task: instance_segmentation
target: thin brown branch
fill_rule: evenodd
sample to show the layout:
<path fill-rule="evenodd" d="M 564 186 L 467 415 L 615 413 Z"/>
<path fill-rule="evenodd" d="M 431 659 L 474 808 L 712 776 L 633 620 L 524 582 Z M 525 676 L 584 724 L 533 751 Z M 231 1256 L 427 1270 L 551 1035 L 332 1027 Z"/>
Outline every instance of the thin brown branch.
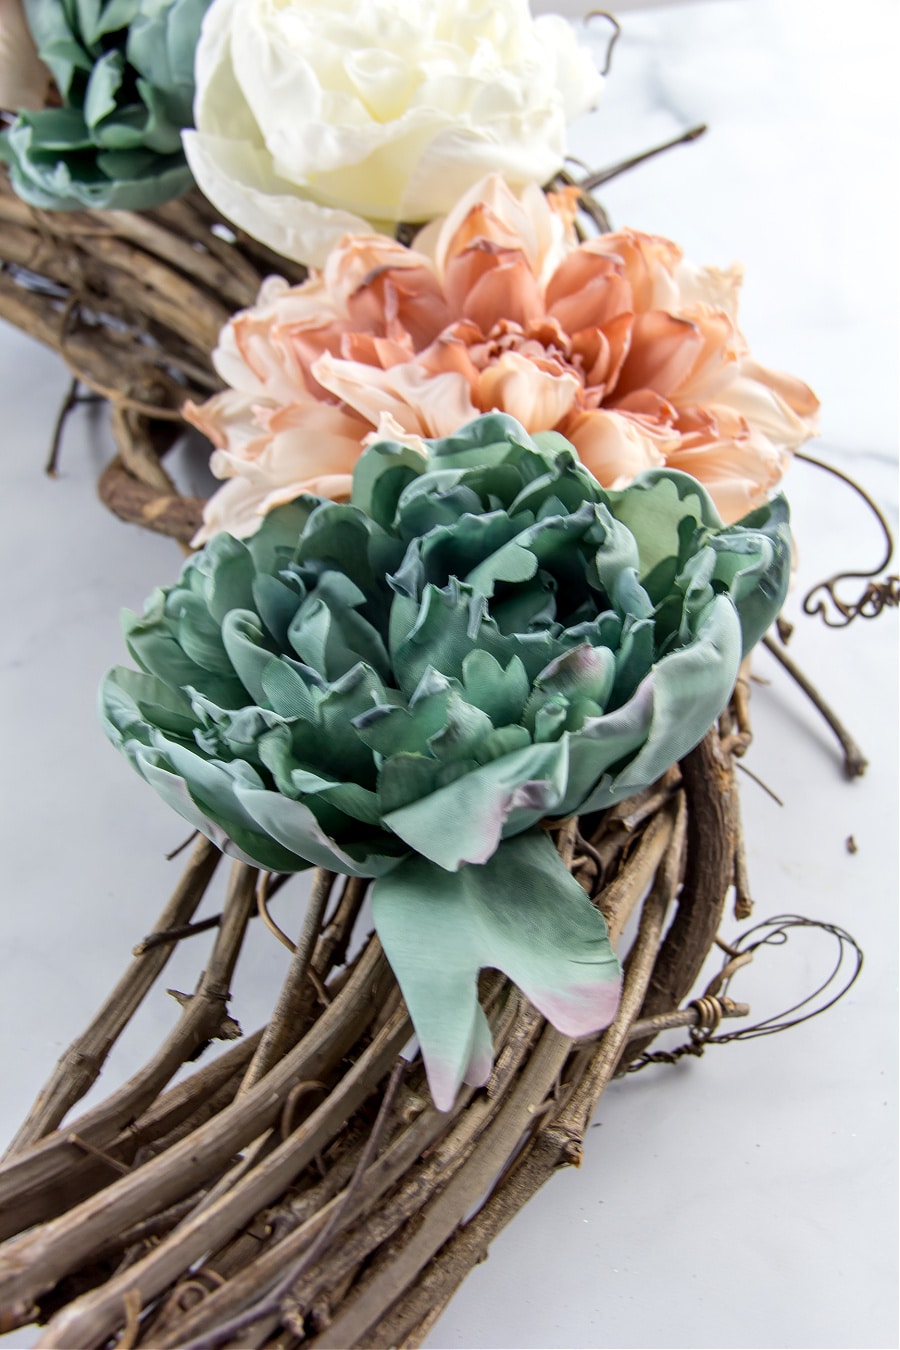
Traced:
<path fill-rule="evenodd" d="M 0 1257 L 0 1308 L 6 1302 L 40 1295 L 102 1247 L 111 1235 L 147 1217 L 152 1209 L 163 1209 L 196 1188 L 219 1167 L 230 1162 L 236 1151 L 258 1136 L 278 1115 L 282 1102 L 296 1081 L 324 1075 L 354 1044 L 393 982 L 378 943 L 372 940 L 340 997 L 325 1011 L 300 1044 L 259 1085 L 167 1152 L 106 1189 L 99 1211 L 91 1200 L 8 1244 Z"/>
<path fill-rule="evenodd" d="M 210 958 L 193 995 L 182 995 L 182 1013 L 177 1024 L 150 1061 L 100 1106 L 73 1121 L 71 1128 L 95 1147 L 105 1148 L 125 1126 L 150 1104 L 179 1068 L 213 1037 L 234 1034 L 234 1024 L 227 1025 L 227 1002 L 230 982 L 252 908 L 256 870 L 237 862 L 232 869 L 223 918 Z M 55 1189 L 69 1184 L 82 1156 L 61 1135 L 51 1136 L 29 1152 L 13 1156 L 0 1170 L 0 1213 L 5 1234 L 18 1232 L 23 1226 L 56 1213 L 62 1192 Z M 149 961 L 166 957 L 166 949 L 160 949 L 136 960 Z"/>
<path fill-rule="evenodd" d="M 31 1111 L 9 1147 L 6 1157 L 11 1158 L 36 1140 L 50 1133 L 95 1081 L 112 1047 L 167 963 L 171 949 L 163 948 L 152 953 L 135 951 L 134 960 L 88 1027 L 65 1051 L 50 1079 L 41 1091 Z M 157 921 L 157 929 L 168 929 L 186 922 L 197 909 L 222 855 L 205 837 L 196 844 L 190 863 Z"/>
<path fill-rule="evenodd" d="M 778 806 L 783 807 L 785 804 L 783 800 L 765 781 L 745 764 L 741 761 L 735 760 L 735 768 L 744 774 L 760 787 Z"/>
<path fill-rule="evenodd" d="M 762 645 L 770 652 L 802 690 L 820 713 L 839 741 L 844 755 L 844 773 L 847 778 L 852 779 L 863 774 L 868 766 L 868 762 L 858 745 L 837 715 L 816 687 L 781 646 L 776 643 L 769 634 L 762 638 Z"/>
<path fill-rule="evenodd" d="M 140 956 L 159 946 L 171 946 L 184 939 L 204 933 L 220 926 L 223 914 L 219 913 L 205 919 L 177 926 L 167 929 L 156 930 L 145 937 L 132 949 L 132 956 Z"/>
<path fill-rule="evenodd" d="M 268 908 L 268 893 L 270 873 L 264 871 L 260 876 L 256 894 L 257 910 L 265 925 L 269 930 L 284 947 L 294 955 L 296 951 L 295 945 L 288 936 L 273 919 Z"/>
<path fill-rule="evenodd" d="M 325 1251 L 333 1233 L 348 1213 L 361 1189 L 364 1176 L 374 1161 L 390 1116 L 406 1063 L 402 1058 L 395 1063 L 381 1102 L 375 1122 L 363 1148 L 356 1167 L 346 1188 L 331 1208 L 331 1212 L 310 1244 L 281 1277 L 269 1293 L 256 1304 L 203 1338 L 186 1345 L 184 1350 L 212 1350 L 254 1323 L 278 1310 L 283 1300 L 290 1294 L 303 1272 L 314 1264 Z"/>
<path fill-rule="evenodd" d="M 588 193 L 635 167 L 673 148 L 695 141 L 707 132 L 708 128 L 706 124 L 697 124 L 676 136 L 656 146 L 627 158 L 607 168 L 591 173 L 578 184 L 583 193 Z"/>
<path fill-rule="evenodd" d="M 719 929 L 727 893 L 733 881 L 735 848 L 738 829 L 733 761 L 722 752 L 717 733 L 713 730 L 681 763 L 687 810 L 687 853 L 684 880 L 674 917 L 659 950 L 641 1014 L 645 1017 L 676 1010 L 692 987 Z M 645 1047 L 641 1042 L 629 1043 L 627 1057 L 636 1058 Z"/>
<path fill-rule="evenodd" d="M 296 945 L 286 980 L 257 1052 L 249 1067 L 240 1090 L 242 1094 L 252 1088 L 299 1038 L 303 1025 L 303 1011 L 307 996 L 307 976 L 315 944 L 318 939 L 332 889 L 336 878 L 334 873 L 323 869 L 317 869 L 302 928 Z M 262 894 L 262 877 L 259 894 Z"/>

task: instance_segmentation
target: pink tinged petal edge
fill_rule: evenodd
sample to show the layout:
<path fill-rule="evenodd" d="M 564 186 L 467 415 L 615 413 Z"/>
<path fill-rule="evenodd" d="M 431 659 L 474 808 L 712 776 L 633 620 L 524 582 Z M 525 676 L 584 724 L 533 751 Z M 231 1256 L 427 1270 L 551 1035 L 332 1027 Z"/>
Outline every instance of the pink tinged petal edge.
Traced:
<path fill-rule="evenodd" d="M 439 1112 L 448 1112 L 452 1110 L 461 1081 L 458 1066 L 453 1063 L 431 1055 L 424 1059 L 428 1084 L 435 1107 Z"/>
<path fill-rule="evenodd" d="M 493 1067 L 494 1051 L 491 1029 L 480 1003 L 476 1003 L 473 1030 L 472 1051 L 463 1076 L 463 1081 L 468 1085 L 476 1088 L 486 1085 Z"/>
<path fill-rule="evenodd" d="M 475 836 L 468 848 L 461 848 L 456 834 L 436 835 L 430 823 L 423 829 L 418 810 L 414 828 L 409 827 L 407 813 L 411 816 L 420 803 L 415 803 L 413 808 L 402 808 L 385 816 L 384 823 L 415 850 L 449 871 L 456 871 L 464 864 L 484 864 L 495 854 L 500 843 L 503 827 L 513 811 L 518 809 L 545 814 L 558 804 L 559 794 L 552 779 L 545 778 L 526 781 L 500 795 L 492 787 L 485 795 L 486 799 L 477 812 L 477 825 L 470 825 L 470 834 Z M 439 789 L 427 799 L 436 817 L 441 818 L 440 799 L 443 793 L 450 793 L 451 788 Z M 476 770 L 465 778 L 477 801 Z"/>
<path fill-rule="evenodd" d="M 439 1053 L 430 1052 L 420 1037 L 420 1046 L 425 1066 L 428 1084 L 436 1109 L 442 1112 L 451 1111 L 462 1082 L 472 1087 L 485 1086 L 493 1067 L 493 1044 L 489 1025 L 479 1002 L 473 1001 L 471 1031 L 468 1054 L 451 1058 Z"/>
<path fill-rule="evenodd" d="M 551 760 L 543 777 L 530 777 L 519 783 L 515 782 L 518 763 L 535 752 L 536 747 L 531 746 L 478 769 L 421 800 L 387 814 L 383 822 L 417 852 L 450 872 L 456 872 L 464 863 L 483 864 L 489 861 L 499 846 L 504 826 L 514 811 L 523 810 L 533 815 L 535 820 L 519 824 L 523 830 L 543 815 L 551 813 L 563 798 L 568 775 L 568 741 L 546 747 L 548 752 L 561 750 L 564 757 L 562 765 Z M 466 795 L 466 813 L 470 833 L 468 846 L 462 845 L 456 831 L 435 832 L 434 820 L 449 820 L 463 790 Z M 496 766 L 505 764 L 510 782 L 498 782 Z"/>
<path fill-rule="evenodd" d="M 538 1009 L 557 1030 L 574 1039 L 599 1031 L 610 1025 L 618 1008 L 621 993 L 622 977 L 618 975 L 598 983 L 569 985 L 565 989 L 532 987 L 524 991 Z"/>

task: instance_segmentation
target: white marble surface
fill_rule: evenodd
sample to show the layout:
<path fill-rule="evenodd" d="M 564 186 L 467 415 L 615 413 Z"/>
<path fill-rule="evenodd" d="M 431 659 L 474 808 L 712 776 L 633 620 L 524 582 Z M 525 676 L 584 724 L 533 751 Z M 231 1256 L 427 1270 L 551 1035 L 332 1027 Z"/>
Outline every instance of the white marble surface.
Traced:
<path fill-rule="evenodd" d="M 710 1050 L 705 1058 L 617 1081 L 600 1104 L 582 1170 L 561 1173 L 506 1230 L 434 1328 L 430 1347 L 895 1347 L 897 820 L 896 614 L 837 633 L 797 614 L 805 587 L 837 567 L 876 560 L 864 512 L 824 475 L 798 464 L 788 479 L 800 559 L 792 650 L 847 719 L 873 763 L 864 779 L 845 783 L 833 743 L 818 716 L 761 652 L 754 698 L 755 742 L 747 762 L 785 801 L 781 808 L 748 778 L 741 781 L 756 916 L 795 911 L 845 925 L 866 949 L 866 969 L 849 997 L 830 1013 L 789 1034 Z M 759 359 L 808 378 L 824 401 L 821 454 L 861 478 L 896 517 L 897 209 L 895 177 L 897 7 L 893 0 L 859 0 L 851 12 L 821 0 L 707 0 L 628 13 L 603 107 L 576 130 L 574 149 L 591 164 L 606 164 L 704 119 L 708 137 L 619 179 L 603 195 L 615 222 L 669 234 L 699 261 L 747 264 L 743 322 Z M 162 858 L 185 831 L 106 744 L 95 723 L 95 688 L 105 667 L 123 656 L 116 613 L 178 570 L 174 545 L 116 522 L 92 502 L 94 478 L 110 449 L 101 419 L 80 411 L 67 434 L 60 480 L 45 480 L 39 469 L 66 376 L 54 358 L 8 329 L 1 329 L 3 646 L 0 650 L 3 773 L 2 1090 L 0 1137 L 8 1138 L 63 1046 L 90 1016 L 158 909 L 174 868 Z M 798 935 L 787 948 L 767 953 L 734 989 L 764 1016 L 825 974 L 832 950 Z M 247 1030 L 263 1019 L 282 956 L 261 934 L 250 968 L 236 985 L 233 1010 Z M 107 1092 L 175 1015 L 163 997 L 152 1002 L 102 1078 Z M 175 964 L 165 982 L 182 988 L 189 975 Z M 23 1348 L 32 1338 L 20 1331 L 0 1343 Z"/>

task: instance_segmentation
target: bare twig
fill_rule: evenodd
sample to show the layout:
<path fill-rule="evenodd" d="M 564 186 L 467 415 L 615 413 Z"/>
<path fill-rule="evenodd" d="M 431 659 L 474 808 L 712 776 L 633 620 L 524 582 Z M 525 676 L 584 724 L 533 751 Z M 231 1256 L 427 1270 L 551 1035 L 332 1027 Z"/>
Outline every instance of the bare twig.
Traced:
<path fill-rule="evenodd" d="M 147 1216 L 148 1208 L 165 1208 L 198 1185 L 277 1118 L 282 1100 L 297 1080 L 321 1076 L 353 1045 L 391 983 L 380 946 L 372 940 L 338 1002 L 325 1011 L 301 1043 L 256 1087 L 168 1151 L 107 1189 L 99 1212 L 91 1200 L 7 1245 L 0 1262 L 0 1306 L 8 1299 L 40 1294 L 100 1248 L 110 1235 Z"/>
<path fill-rule="evenodd" d="M 185 1346 L 183 1350 L 213 1350 L 222 1343 L 278 1309 L 282 1302 L 295 1286 L 301 1274 L 313 1264 L 325 1251 L 333 1233 L 352 1204 L 367 1170 L 373 1162 L 383 1136 L 407 1062 L 401 1058 L 394 1064 L 376 1119 L 348 1185 L 312 1242 L 275 1285 L 260 1301 L 236 1317 L 218 1327 L 210 1334 Z"/>
<path fill-rule="evenodd" d="M 762 645 L 771 653 L 803 691 L 823 717 L 839 741 L 844 755 L 844 771 L 847 778 L 852 779 L 863 774 L 868 766 L 868 762 L 858 745 L 837 715 L 810 680 L 781 646 L 774 641 L 771 636 L 767 635 L 762 640 Z"/>
<path fill-rule="evenodd" d="M 314 947 L 320 931 L 336 874 L 323 869 L 317 869 L 302 929 L 296 947 L 292 944 L 293 955 L 288 975 L 272 1017 L 240 1089 L 242 1094 L 249 1090 L 283 1055 L 289 1046 L 296 1043 L 303 1026 L 302 1014 L 306 997 L 307 976 Z M 260 879 L 259 895 L 263 894 L 263 884 L 266 873 Z M 267 914 L 261 903 L 261 913 Z"/>
<path fill-rule="evenodd" d="M 52 1130 L 95 1081 L 110 1050 L 168 961 L 170 950 L 164 949 L 154 953 L 134 951 L 136 958 L 87 1029 L 69 1046 L 8 1150 L 8 1159 Z M 157 922 L 157 930 L 169 929 L 185 922 L 197 908 L 221 857 L 217 849 L 204 837 L 196 845 L 188 867 Z"/>
<path fill-rule="evenodd" d="M 596 188 L 650 159 L 678 146 L 690 143 L 698 139 L 708 131 L 707 124 L 697 124 L 684 132 L 656 146 L 627 158 L 605 169 L 594 172 L 588 175 L 577 184 L 584 194 L 593 192 Z"/>

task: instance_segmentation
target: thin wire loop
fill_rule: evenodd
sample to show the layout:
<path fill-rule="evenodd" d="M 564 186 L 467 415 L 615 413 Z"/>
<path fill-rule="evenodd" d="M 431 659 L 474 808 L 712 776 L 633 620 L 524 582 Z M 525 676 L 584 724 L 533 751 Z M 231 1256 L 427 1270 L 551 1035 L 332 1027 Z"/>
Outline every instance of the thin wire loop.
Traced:
<path fill-rule="evenodd" d="M 722 970 L 710 983 L 704 995 L 687 1006 L 697 1009 L 699 1023 L 691 1029 L 689 1042 L 671 1051 L 647 1051 L 627 1067 L 626 1073 L 636 1072 L 650 1064 L 675 1064 L 685 1055 L 701 1056 L 707 1045 L 753 1039 L 782 1032 L 812 1019 L 832 1007 L 848 992 L 859 976 L 863 965 L 863 952 L 852 935 L 838 925 L 791 914 L 766 919 L 747 930 L 733 943 L 724 947 L 729 958 Z M 723 1010 L 729 1003 L 728 990 L 734 976 L 761 948 L 784 946 L 792 931 L 799 929 L 819 930 L 834 937 L 838 945 L 836 960 L 830 972 L 811 993 L 788 1008 L 750 1025 L 716 1035 Z M 849 959 L 852 965 L 851 971 L 844 970 L 843 981 L 835 992 L 828 994 L 841 975 L 842 968 Z"/>
<path fill-rule="evenodd" d="M 834 1006 L 850 989 L 861 973 L 864 957 L 862 950 L 852 935 L 840 926 L 787 913 L 758 923 L 740 936 L 734 945 L 740 951 L 754 953 L 763 947 L 785 946 L 793 929 L 817 929 L 833 936 L 838 945 L 836 960 L 831 972 L 813 992 L 787 1009 L 752 1025 L 711 1038 L 716 1044 L 741 1039 L 751 1039 L 784 1031 L 808 1021 Z M 838 981 L 844 962 L 850 960 L 853 964 L 852 970 L 838 989 L 823 1002 L 798 1016 L 794 1016 L 823 996 Z M 727 992 L 734 974 L 729 974 L 723 982 L 723 994 Z"/>

